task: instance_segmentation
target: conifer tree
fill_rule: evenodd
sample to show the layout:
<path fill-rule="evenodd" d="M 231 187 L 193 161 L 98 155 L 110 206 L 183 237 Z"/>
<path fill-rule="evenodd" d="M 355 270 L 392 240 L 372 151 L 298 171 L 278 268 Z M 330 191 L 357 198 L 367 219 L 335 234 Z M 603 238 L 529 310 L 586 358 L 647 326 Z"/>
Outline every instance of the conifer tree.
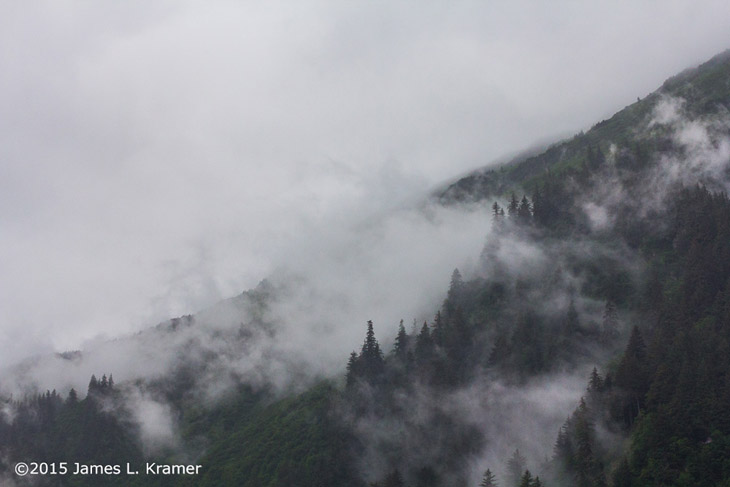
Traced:
<path fill-rule="evenodd" d="M 629 355 L 638 358 L 636 359 L 642 362 L 646 355 L 646 345 L 643 338 L 638 326 L 634 326 L 626 349 L 625 355 Z"/>
<path fill-rule="evenodd" d="M 445 342 L 445 338 L 446 332 L 445 327 L 445 323 L 440 310 L 435 314 L 433 326 L 431 333 L 431 339 L 434 344 L 439 346 L 443 346 Z M 448 304 L 448 298 L 447 300 L 447 306 Z"/>
<path fill-rule="evenodd" d="M 508 214 L 510 218 L 514 218 L 517 217 L 519 206 L 519 202 L 514 192 L 513 191 L 510 198 L 510 202 L 508 206 Z"/>
<path fill-rule="evenodd" d="M 366 361 L 378 358 L 382 358 L 382 352 L 375 336 L 374 331 L 373 323 L 370 319 L 367 323 L 367 328 L 366 337 L 363 344 L 361 351 L 361 355 Z"/>
<path fill-rule="evenodd" d="M 520 482 L 526 463 L 526 459 L 519 451 L 517 448 L 507 463 L 507 467 L 508 485 L 513 486 L 518 486 Z"/>
<path fill-rule="evenodd" d="M 604 387 L 604 382 L 602 378 L 598 372 L 595 366 L 592 371 L 589 379 L 589 383 L 587 391 L 592 394 L 596 394 L 602 392 Z"/>
<path fill-rule="evenodd" d="M 364 341 L 358 361 L 359 372 L 364 378 L 370 382 L 374 382 L 380 377 L 384 370 L 384 364 L 383 355 L 374 333 L 373 324 L 370 319 L 367 323 L 367 328 L 366 337 Z"/>
<path fill-rule="evenodd" d="M 570 423 L 569 418 L 561 428 L 558 434 L 556 442 L 553 449 L 553 460 L 557 465 L 561 473 L 566 473 L 572 470 L 574 453 L 572 442 L 568 431 Z"/>
<path fill-rule="evenodd" d="M 576 444 L 575 459 L 574 467 L 576 474 L 576 478 L 578 487 L 597 487 L 604 484 L 602 470 L 594 455 L 595 429 L 591 413 L 584 399 L 581 398 L 579 406 L 574 415 L 574 432 Z"/>
<path fill-rule="evenodd" d="M 463 277 L 457 267 L 452 273 L 450 284 L 444 308 L 449 319 L 458 305 L 462 295 L 464 287 Z M 434 337 L 437 342 L 438 344 L 437 338 Z"/>
<path fill-rule="evenodd" d="M 520 479 L 519 487 L 532 487 L 533 485 L 533 479 L 531 474 L 529 470 L 525 470 Z"/>
<path fill-rule="evenodd" d="M 98 390 L 99 386 L 98 380 L 94 374 L 93 373 L 90 379 L 87 391 L 87 395 Z"/>
<path fill-rule="evenodd" d="M 495 487 L 498 485 L 496 479 L 494 475 L 490 470 L 491 469 L 487 469 L 484 473 L 483 478 L 480 484 L 479 483 L 480 487 Z"/>
<path fill-rule="evenodd" d="M 495 201 L 492 206 L 492 213 L 493 221 L 497 221 L 499 219 L 500 213 L 501 208 L 499 204 Z"/>
<path fill-rule="evenodd" d="M 409 338 L 405 330 L 404 324 L 401 318 L 399 325 L 398 333 L 397 333 L 394 344 L 394 354 L 397 358 L 403 362 L 405 362 L 407 356 L 408 344 L 408 340 Z"/>
<path fill-rule="evenodd" d="M 347 365 L 346 384 L 348 388 L 353 386 L 356 382 L 358 375 L 358 355 L 354 350 L 350 355 Z"/>
<path fill-rule="evenodd" d="M 537 223 L 544 223 L 545 219 L 544 215 L 542 214 L 545 210 L 542 194 L 538 186 L 533 194 L 532 199 L 532 212 L 533 220 Z"/>
<path fill-rule="evenodd" d="M 427 323 L 424 322 L 420 332 L 416 339 L 416 347 L 415 354 L 417 362 L 421 364 L 428 362 L 432 358 L 433 350 L 433 341 Z"/>
<path fill-rule="evenodd" d="M 530 222 L 532 217 L 532 208 L 527 198 L 524 194 L 517 211 L 517 215 L 518 219 L 521 223 L 525 224 Z"/>
<path fill-rule="evenodd" d="M 512 352 L 509 340 L 504 332 L 499 332 L 496 338 L 488 359 L 488 365 L 493 366 L 505 365 Z"/>

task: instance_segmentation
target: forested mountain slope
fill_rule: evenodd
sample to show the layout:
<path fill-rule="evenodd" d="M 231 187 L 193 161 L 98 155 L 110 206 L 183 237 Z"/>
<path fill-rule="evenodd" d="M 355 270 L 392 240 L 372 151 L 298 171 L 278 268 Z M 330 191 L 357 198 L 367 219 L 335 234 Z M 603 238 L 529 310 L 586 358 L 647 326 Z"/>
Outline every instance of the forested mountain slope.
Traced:
<path fill-rule="evenodd" d="M 609 119 L 598 122 L 587 132 L 578 134 L 570 139 L 556 143 L 538 154 L 517 158 L 498 168 L 489 167 L 475 171 L 437 192 L 436 197 L 445 203 L 485 199 L 497 195 L 507 196 L 516 185 L 530 190 L 541 183 L 547 169 L 556 177 L 572 173 L 583 167 L 591 168 L 599 164 L 612 145 L 631 151 L 623 157 L 633 156 L 637 164 L 647 163 L 646 159 L 654 156 L 656 152 L 668 149 L 666 139 L 661 137 L 648 137 L 644 130 L 658 103 L 667 99 L 683 100 L 685 114 L 691 118 L 701 118 L 724 113 L 730 108 L 730 69 L 728 65 L 730 51 L 725 51 L 696 68 L 689 69 L 669 79 L 655 92 L 618 112 Z M 624 160 L 625 164 L 632 165 Z"/>
<path fill-rule="evenodd" d="M 178 353 L 149 379 L 115 384 L 111 376 L 93 377 L 85 394 L 51 392 L 4 399 L 0 427 L 0 467 L 7 485 L 51 485 L 420 486 L 577 486 L 730 485 L 730 203 L 726 195 L 730 157 L 730 52 L 668 80 L 659 90 L 573 138 L 499 168 L 477 171 L 436 195 L 443 205 L 487 200 L 483 215 L 493 223 L 474 269 L 455 270 L 436 314 L 427 322 L 363 323 L 364 340 L 336 377 L 305 380 L 300 387 L 278 386 L 269 371 L 230 366 L 255 353 L 296 375 L 298 360 L 261 346 L 263 338 L 283 339 L 268 312 L 289 290 L 266 283 L 206 313 L 174 320 L 141 335 L 152 356 L 157 345 Z M 17 461 L 105 465 L 200 464 L 198 475 L 66 475 L 15 476 L 11 470 Z M 151 427 L 161 407 L 174 419 L 168 436 Z M 387 327 L 398 328 L 393 347 L 382 347 L 375 334 Z M 225 384 L 225 393 L 213 391 L 211 384 Z"/>

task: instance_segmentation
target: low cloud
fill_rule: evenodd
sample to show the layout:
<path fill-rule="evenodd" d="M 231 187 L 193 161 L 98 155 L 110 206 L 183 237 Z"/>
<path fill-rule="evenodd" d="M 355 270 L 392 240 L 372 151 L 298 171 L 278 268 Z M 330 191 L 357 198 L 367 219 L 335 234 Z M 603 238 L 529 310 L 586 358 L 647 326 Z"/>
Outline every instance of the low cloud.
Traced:
<path fill-rule="evenodd" d="M 681 186 L 690 187 L 697 184 L 706 185 L 711 191 L 729 191 L 728 172 L 730 165 L 730 114 L 722 106 L 699 117 L 687 112 L 685 99 L 676 97 L 663 96 L 658 101 L 636 135 L 639 142 L 646 140 L 663 141 L 671 150 L 661 150 L 645 155 L 653 160 L 647 171 L 619 167 L 619 159 L 623 157 L 637 165 L 636 154 L 629 154 L 630 149 L 612 144 L 606 156 L 606 162 L 594 176 L 594 191 L 582 198 L 581 206 L 593 230 L 602 231 L 612 228 L 618 215 L 622 212 L 630 211 L 643 218 L 645 223 L 651 225 L 662 224 L 651 217 L 664 211 L 668 197 Z"/>
<path fill-rule="evenodd" d="M 539 472 L 546 458 L 552 457 L 552 446 L 560 428 L 585 391 L 588 368 L 579 368 L 570 374 L 543 376 L 531 383 L 517 385 L 504 383 L 497 377 L 480 377 L 469 385 L 450 392 L 440 391 L 420 386 L 406 394 L 399 394 L 396 398 L 401 415 L 393 414 L 383 417 L 361 416 L 355 421 L 354 428 L 365 449 L 358 457 L 364 478 L 369 481 L 379 480 L 394 468 L 393 461 L 397 460 L 396 466 L 405 474 L 426 466 L 433 466 L 450 474 L 460 472 L 468 478 L 470 484 L 477 485 L 487 467 L 502 479 L 507 461 L 517 448 L 527 458 L 527 468 Z M 459 458 L 460 470 L 447 465 L 446 461 L 454 461 L 452 448 L 464 448 L 464 438 L 470 438 L 471 448 Z"/>
<path fill-rule="evenodd" d="M 680 2 L 664 7 L 658 18 L 656 5 L 577 6 L 572 3 L 488 5 L 468 2 L 424 7 L 419 2 L 338 6 L 319 1 L 305 7 L 223 3 L 165 2 L 152 6 L 137 1 L 111 6 L 68 4 L 62 12 L 50 4 L 3 6 L 0 24 L 1 58 L 6 73 L 0 95 L 4 116 L 0 124 L 0 214 L 2 218 L 0 324 L 4 365 L 33 354 L 79 348 L 85 340 L 140 330 L 170 317 L 193 312 L 253 286 L 289 260 L 302 240 L 332 236 L 327 219 L 347 220 L 351 212 L 378 209 L 547 136 L 576 131 L 658 86 L 664 78 L 725 48 L 729 26 L 723 1 Z M 604 82 L 629 69 L 631 80 L 609 86 Z"/>
<path fill-rule="evenodd" d="M 175 417 L 169 404 L 163 401 L 154 400 L 147 392 L 134 388 L 133 390 L 126 390 L 124 396 L 125 408 L 132 413 L 132 419 L 139 429 L 139 438 L 144 448 L 144 455 L 153 455 L 162 451 L 169 450 L 179 446 Z"/>
<path fill-rule="evenodd" d="M 0 93 L 4 116 L 0 124 L 1 291 L 0 296 L 0 390 L 3 394 L 76 388 L 82 395 L 91 374 L 113 373 L 117 383 L 143 383 L 130 396 L 134 416 L 150 452 L 174 444 L 175 418 L 168 404 L 142 386 L 188 371 L 196 373 L 192 396 L 216 400 L 240 382 L 278 390 L 305 386 L 311 378 L 342 373 L 348 352 L 359 347 L 367 319 L 375 321 L 383 347 L 389 348 L 399 320 L 430 320 L 443 299 L 451 271 L 458 266 L 466 276 L 480 275 L 479 253 L 490 228 L 487 207 L 444 208 L 422 202 L 430 185 L 557 132 L 575 131 L 657 86 L 665 77 L 726 47 L 728 26 L 724 1 L 704 4 L 678 2 L 657 21 L 656 6 L 578 7 L 569 2 L 530 7 L 537 15 L 525 17 L 526 4 L 430 6 L 412 3 L 358 7 L 318 3 L 305 7 L 266 5 L 126 2 L 115 6 L 72 6 L 68 12 L 29 4 L 1 7 L 0 26 L 0 60 L 8 73 Z M 655 125 L 669 125 L 692 163 L 657 176 L 657 189 L 692 174 L 716 177 L 730 149 L 716 134 L 727 128 L 710 121 L 682 121 L 682 104 L 669 101 L 657 108 Z M 577 382 L 559 377 L 519 392 L 499 383 L 460 392 L 469 412 L 446 400 L 437 407 L 477 419 L 497 407 L 514 408 L 542 419 L 550 429 L 563 399 L 536 404 L 557 390 L 574 401 Z M 511 272 L 530 276 L 555 255 L 519 238 L 498 248 L 498 261 Z M 546 429 L 530 426 L 523 430 L 484 430 L 499 445 L 485 454 L 489 462 L 503 461 L 508 442 L 521 442 L 535 459 L 529 436 L 544 438 Z M 243 297 L 212 305 L 253 287 L 266 277 L 277 295 L 261 310 Z M 612 192 L 585 206 L 596 229 L 611 225 Z M 581 277 L 567 274 L 544 306 L 563 311 L 569 302 L 564 291 L 581 283 Z M 630 65 L 637 83 L 606 91 L 605 81 Z M 599 304 L 579 296 L 576 304 L 582 317 L 594 316 Z M 166 320 L 194 312 L 196 320 Z M 698 13 L 690 19 L 682 13 L 688 6 Z"/>
<path fill-rule="evenodd" d="M 39 355 L 15 367 L 13 374 L 5 374 L 2 384 L 5 390 L 17 393 L 35 388 L 84 391 L 91 374 L 113 373 L 117 381 L 153 380 L 166 376 L 183 365 L 198 364 L 205 373 L 196 380 L 215 396 L 240 381 L 263 385 L 274 384 L 280 389 L 300 379 L 303 370 L 308 377 L 329 375 L 341 372 L 350 349 L 359 347 L 366 321 L 373 319 L 383 331 L 383 344 L 391 343 L 399 319 L 430 319 L 444 297 L 451 271 L 456 267 L 467 270 L 474 265 L 488 227 L 487 209 L 476 205 L 470 209 L 437 207 L 427 204 L 364 217 L 335 229 L 331 225 L 318 227 L 328 238 L 305 239 L 289 254 L 294 264 L 274 270 L 261 290 L 268 290 L 260 305 L 247 297 L 232 298 L 197 313 L 192 321 L 185 318 L 163 323 L 156 328 L 114 339 L 98 339 L 87 343 L 81 353 Z"/>

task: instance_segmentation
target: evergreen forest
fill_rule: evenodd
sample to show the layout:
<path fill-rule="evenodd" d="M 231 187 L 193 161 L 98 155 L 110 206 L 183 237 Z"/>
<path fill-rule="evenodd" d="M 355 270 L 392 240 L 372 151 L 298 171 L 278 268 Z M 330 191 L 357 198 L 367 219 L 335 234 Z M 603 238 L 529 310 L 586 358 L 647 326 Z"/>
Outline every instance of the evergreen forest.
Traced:
<path fill-rule="evenodd" d="M 397 317 L 390 323 L 362 321 L 362 346 L 344 351 L 340 370 L 334 375 L 302 378 L 299 387 L 276 387 L 264 378 L 231 374 L 225 377 L 225 393 L 212 400 L 198 391 L 200 383 L 220 376 L 218 365 L 240 353 L 253 354 L 259 338 L 277 339 L 277 329 L 267 313 L 288 290 L 268 281 L 226 302 L 236 326 L 212 330 L 210 339 L 227 345 L 222 353 L 185 336 L 206 320 L 205 313 L 175 318 L 143 333 L 148 343 L 175 342 L 181 358 L 171 372 L 129 382 L 115 370 L 100 370 L 90 377 L 87 390 L 36 390 L 0 397 L 0 481 L 1 485 L 76 486 L 397 487 L 571 487 L 730 486 L 730 198 L 730 51 L 666 81 L 657 91 L 582 132 L 534 154 L 523 155 L 499 167 L 483 168 L 439 189 L 429 197 L 432 205 L 478 208 L 490 229 L 472 269 L 457 269 L 443 277 L 444 291 L 428 320 Z M 13 468 L 18 461 L 62 465 L 131 465 L 140 475 L 78 474 L 14 475 Z M 154 445 L 138 410 L 152 398 L 173 418 L 176 441 Z M 201 465 L 197 475 L 151 475 L 142 473 L 148 463 Z M 563 391 L 579 390 L 566 404 Z M 58 360 L 80 360 L 75 352 Z"/>

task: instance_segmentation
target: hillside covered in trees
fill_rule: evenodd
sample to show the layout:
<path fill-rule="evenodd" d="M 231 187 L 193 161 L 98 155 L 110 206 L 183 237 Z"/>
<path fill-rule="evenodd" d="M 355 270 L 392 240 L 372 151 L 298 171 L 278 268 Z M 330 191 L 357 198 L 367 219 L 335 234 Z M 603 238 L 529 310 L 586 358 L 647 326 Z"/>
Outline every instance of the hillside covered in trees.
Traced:
<path fill-rule="evenodd" d="M 218 364 L 254 352 L 258 338 L 278 336 L 266 312 L 288 290 L 266 282 L 227 303 L 235 326 L 211 328 L 207 340 L 226 345 L 222 354 L 189 333 L 207 322 L 204 314 L 176 319 L 147 332 L 148 342 L 173 343 L 182 358 L 171 373 L 135 382 L 114 382 L 111 369 L 91 378 L 87 391 L 51 391 L 3 398 L 0 419 L 0 480 L 8 485 L 373 486 L 385 487 L 494 486 L 730 486 L 730 199 L 730 52 L 668 80 L 659 90 L 590 129 L 535 155 L 474 173 L 439 191 L 433 198 L 443 205 L 477 204 L 491 226 L 474 269 L 456 269 L 432 319 L 422 322 L 362 323 L 364 339 L 335 377 L 319 377 L 298 388 L 277 388 L 266 378 L 244 374 L 227 376 L 226 394 L 213 401 L 195 391 L 221 373 Z M 19 461 L 95 465 L 200 464 L 199 475 L 13 475 L 14 464 Z M 139 410 L 150 396 L 174 418 L 175 440 L 152 447 Z M 380 343 L 379 334 L 396 337 L 391 347 Z"/>

